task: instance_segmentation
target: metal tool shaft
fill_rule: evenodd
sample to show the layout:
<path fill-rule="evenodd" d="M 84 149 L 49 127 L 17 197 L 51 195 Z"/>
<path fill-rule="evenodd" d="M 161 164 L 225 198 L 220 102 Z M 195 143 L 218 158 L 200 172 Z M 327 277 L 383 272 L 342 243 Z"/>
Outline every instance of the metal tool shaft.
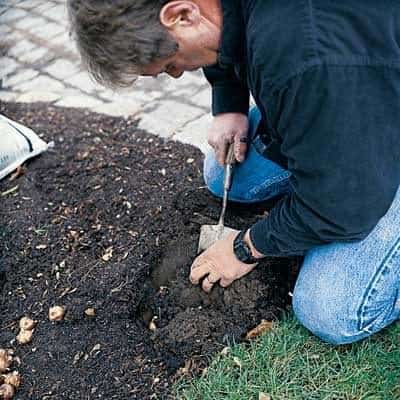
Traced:
<path fill-rule="evenodd" d="M 232 143 L 229 148 L 225 162 L 224 169 L 224 186 L 223 203 L 221 212 L 217 227 L 218 233 L 218 237 L 221 237 L 224 227 L 224 219 L 227 206 L 228 195 L 231 188 L 232 182 L 233 169 L 235 161 L 234 150 L 234 146 Z"/>

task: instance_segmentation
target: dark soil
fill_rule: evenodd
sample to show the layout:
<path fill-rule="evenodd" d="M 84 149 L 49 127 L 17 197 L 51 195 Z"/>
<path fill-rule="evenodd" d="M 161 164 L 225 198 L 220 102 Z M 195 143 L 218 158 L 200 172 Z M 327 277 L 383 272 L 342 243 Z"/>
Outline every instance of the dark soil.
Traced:
<path fill-rule="evenodd" d="M 117 118 L 71 109 L 56 108 L 45 104 L 24 105 L 2 103 L 0 112 L 32 128 L 46 140 L 55 142 L 55 147 L 26 165 L 25 174 L 11 181 L 9 177 L 0 182 L 0 194 L 18 185 L 15 191 L 0 197 L 0 262 L 4 272 L 0 285 L 0 347 L 13 348 L 22 363 L 14 365 L 24 379 L 16 399 L 163 399 L 171 397 L 172 383 L 181 376 L 184 364 L 197 374 L 207 363 L 210 356 L 234 340 L 239 340 L 263 319 L 276 319 L 290 302 L 289 296 L 296 274 L 296 259 L 268 259 L 253 272 L 225 290 L 218 287 L 208 296 L 188 282 L 189 269 L 195 255 L 200 225 L 217 222 L 221 202 L 207 193 L 201 178 L 202 154 L 193 147 L 161 139 L 138 130 L 134 120 Z M 265 213 L 268 203 L 250 207 L 231 204 L 228 208 L 227 224 L 238 228 L 247 226 Z M 27 314 L 39 321 L 32 343 L 23 346 L 15 343 L 19 318 Z M 46 316 L 52 305 L 64 305 L 67 310 L 65 321 L 51 323 Z M 84 311 L 90 306 L 96 309 L 96 317 L 87 317 Z M 158 328 L 154 331 L 148 330 L 151 319 Z"/>

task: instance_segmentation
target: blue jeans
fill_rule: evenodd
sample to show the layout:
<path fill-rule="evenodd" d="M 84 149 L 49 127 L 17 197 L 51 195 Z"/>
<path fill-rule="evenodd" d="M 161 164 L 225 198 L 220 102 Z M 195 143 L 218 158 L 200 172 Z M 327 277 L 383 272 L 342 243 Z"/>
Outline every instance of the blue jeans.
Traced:
<path fill-rule="evenodd" d="M 300 322 L 314 334 L 327 342 L 334 344 L 346 344 L 368 337 L 400 318 L 400 187 L 390 208 L 373 230 L 364 240 L 354 243 L 333 243 L 316 247 L 307 252 L 296 283 L 293 295 L 293 309 Z M 260 117 L 258 109 L 254 107 L 249 114 L 249 136 L 251 140 L 246 159 L 242 164 L 236 166 L 234 179 L 230 195 L 231 200 L 248 203 L 265 200 L 289 190 L 288 181 L 290 173 L 271 161 L 260 155 L 264 146 L 259 139 L 254 136 Z M 223 169 L 217 163 L 212 152 L 206 156 L 204 167 L 204 178 L 209 189 L 214 195 L 222 196 Z"/>

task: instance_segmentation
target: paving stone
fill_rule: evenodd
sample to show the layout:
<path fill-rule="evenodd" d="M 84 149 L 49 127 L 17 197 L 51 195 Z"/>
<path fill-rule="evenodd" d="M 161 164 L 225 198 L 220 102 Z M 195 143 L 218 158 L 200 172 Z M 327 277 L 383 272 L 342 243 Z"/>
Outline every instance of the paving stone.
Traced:
<path fill-rule="evenodd" d="M 3 86 L 6 88 L 11 88 L 18 84 L 34 78 L 39 74 L 39 72 L 35 70 L 31 69 L 20 69 L 15 73 L 11 75 L 6 76 L 3 80 Z"/>
<path fill-rule="evenodd" d="M 44 71 L 56 78 L 60 80 L 63 80 L 72 76 L 78 73 L 79 71 L 78 66 L 75 64 L 67 60 L 63 59 L 58 59 L 49 65 L 48 67 L 44 68 Z"/>
<path fill-rule="evenodd" d="M 12 91 L 5 91 L 0 89 L 0 100 L 6 102 L 10 102 L 15 101 L 18 95 L 18 94 Z"/>
<path fill-rule="evenodd" d="M 44 13 L 57 5 L 56 3 L 50 1 L 47 1 L 43 2 L 32 10 L 35 13 L 41 15 L 45 14 Z"/>
<path fill-rule="evenodd" d="M 212 116 L 208 113 L 203 115 L 199 118 L 187 124 L 176 133 L 172 138 L 174 140 L 193 145 L 197 147 L 205 154 L 211 149 L 207 142 L 207 133 L 211 124 Z"/>
<path fill-rule="evenodd" d="M 101 101 L 94 98 L 90 96 L 84 95 L 79 95 L 77 96 L 65 96 L 56 103 L 56 105 L 65 107 L 86 108 L 93 109 L 102 105 L 103 104 Z"/>
<path fill-rule="evenodd" d="M 193 71 L 187 72 L 185 73 L 188 74 L 189 74 L 199 78 L 203 80 L 204 81 L 206 79 L 204 75 L 203 71 L 200 67 L 199 69 Z"/>
<path fill-rule="evenodd" d="M 10 42 L 10 47 L 8 53 L 11 56 L 16 57 L 21 54 L 31 52 L 34 48 L 35 50 L 35 45 L 30 41 L 26 39 L 23 39 L 19 41 L 15 41 L 13 45 Z"/>
<path fill-rule="evenodd" d="M 180 78 L 176 79 L 172 78 L 169 78 L 170 82 L 165 88 L 165 90 L 169 90 L 174 89 L 171 91 L 171 95 L 176 96 L 184 97 L 186 96 L 191 97 L 195 93 L 199 92 L 206 85 L 206 81 L 204 77 L 188 72 L 183 74 Z"/>
<path fill-rule="evenodd" d="M 28 16 L 28 13 L 24 10 L 17 8 L 12 8 L 10 7 L 6 12 L 0 15 L 0 24 L 9 23 L 18 19 L 20 19 L 24 18 Z"/>
<path fill-rule="evenodd" d="M 81 72 L 69 78 L 64 80 L 65 83 L 76 87 L 88 93 L 90 93 L 94 92 L 98 90 L 102 90 L 102 88 L 98 85 L 93 82 L 86 71 L 85 72 Z"/>
<path fill-rule="evenodd" d="M 98 93 L 100 97 L 107 101 L 116 101 L 118 102 L 124 100 L 130 101 L 132 99 L 138 101 L 143 104 L 147 104 L 152 102 L 159 98 L 163 95 L 163 91 L 158 91 L 142 89 L 139 90 L 134 86 L 129 89 L 125 89 L 118 91 L 114 91 L 110 89 L 101 89 Z"/>
<path fill-rule="evenodd" d="M 54 37 L 66 32 L 66 28 L 63 25 L 52 22 L 47 22 L 42 26 L 38 25 L 30 29 L 30 33 L 36 36 L 45 40 L 50 40 Z"/>
<path fill-rule="evenodd" d="M 76 47 L 76 45 L 74 41 L 70 36 L 68 31 L 66 30 L 65 32 L 52 38 L 50 43 L 52 47 L 59 47 L 62 49 L 74 54 L 74 60 L 72 61 L 79 62 L 80 62 L 80 57 Z"/>
<path fill-rule="evenodd" d="M 157 77 L 139 77 L 137 81 L 133 85 L 131 90 L 135 92 L 139 90 L 140 91 L 145 92 L 152 91 L 161 93 L 168 96 L 173 96 L 179 80 L 175 80 L 164 74 Z"/>
<path fill-rule="evenodd" d="M 71 37 L 69 31 L 70 30 L 66 28 L 61 34 L 56 36 L 56 37 L 51 38 L 51 45 L 55 45 L 60 46 L 60 45 L 64 46 L 68 46 L 73 45 L 74 49 L 75 47 L 74 41 Z"/>
<path fill-rule="evenodd" d="M 193 120 L 201 116 L 205 112 L 198 108 L 186 104 L 171 100 L 165 100 L 161 102 L 154 102 L 153 104 L 145 106 L 140 116 L 141 120 L 139 124 L 139 128 L 146 130 L 162 137 L 171 137 L 183 126 L 189 121 Z"/>
<path fill-rule="evenodd" d="M 60 99 L 61 95 L 60 93 L 50 92 L 52 91 L 40 90 L 32 90 L 34 91 L 30 91 L 20 94 L 16 99 L 17 102 L 24 102 L 28 103 L 35 102 L 54 102 Z"/>
<path fill-rule="evenodd" d="M 47 21 L 43 18 L 39 16 L 30 16 L 32 17 L 19 19 L 19 20 L 14 22 L 14 26 L 16 29 L 25 30 L 23 31 L 39 26 L 44 26 Z"/>
<path fill-rule="evenodd" d="M 24 9 L 29 10 L 34 9 L 46 2 L 49 0 L 44 1 L 42 0 L 24 0 L 19 3 L 19 7 Z M 64 1 L 66 0 L 62 0 Z"/>
<path fill-rule="evenodd" d="M 74 88 L 66 87 L 65 88 L 62 92 L 63 97 L 66 96 L 78 96 L 82 95 L 86 96 L 86 94 L 83 94 L 78 88 Z"/>
<path fill-rule="evenodd" d="M 24 36 L 14 29 L 13 29 L 3 38 L 6 43 L 8 46 L 10 48 L 17 43 L 23 40 L 24 40 Z"/>
<path fill-rule="evenodd" d="M 144 77 L 140 79 L 144 79 L 145 78 L 153 81 L 155 86 L 159 86 L 160 85 L 165 88 L 170 87 L 177 87 L 181 85 L 188 84 L 202 84 L 206 83 L 204 75 L 198 71 L 189 71 L 184 73 L 178 78 L 174 78 L 165 73 L 158 75 L 156 78 L 152 77 Z"/>
<path fill-rule="evenodd" d="M 11 58 L 6 56 L 7 57 L 2 56 L 4 57 L 0 57 L 0 79 L 12 73 L 16 70 L 19 65 L 15 60 Z"/>
<path fill-rule="evenodd" d="M 0 37 L 4 40 L 6 35 L 8 35 L 11 31 L 11 27 L 5 24 L 2 24 L 1 17 L 0 18 Z"/>
<path fill-rule="evenodd" d="M 129 89 L 125 89 L 120 93 L 124 96 L 129 94 L 146 102 L 150 102 L 156 99 L 174 97 L 179 79 L 174 79 L 169 77 L 168 75 L 164 74 L 156 78 L 144 76 L 139 77 L 132 85 Z"/>
<path fill-rule="evenodd" d="M 59 81 L 42 75 L 30 81 L 19 84 L 14 87 L 21 92 L 36 91 L 40 91 L 41 90 L 49 92 L 60 92 L 64 89 L 64 85 Z"/>
<path fill-rule="evenodd" d="M 47 18 L 54 20 L 64 25 L 68 25 L 68 19 L 66 3 L 62 5 L 58 5 L 55 7 L 53 7 L 48 10 L 44 12 L 44 16 Z"/>
<path fill-rule="evenodd" d="M 104 103 L 97 107 L 93 108 L 93 111 L 110 115 L 115 116 L 120 116 L 125 117 L 137 115 L 143 109 L 143 104 L 133 99 L 129 101 L 120 102 Z"/>
<path fill-rule="evenodd" d="M 192 98 L 191 96 L 191 101 L 192 103 L 205 108 L 210 112 L 211 110 L 211 106 L 212 96 L 211 89 L 212 88 L 208 87 L 195 94 Z"/>
<path fill-rule="evenodd" d="M 151 92 L 159 94 L 160 93 L 167 98 L 172 97 L 178 97 L 183 99 L 187 98 L 189 103 L 191 102 L 189 98 L 199 91 L 207 85 L 205 78 L 201 78 L 194 72 L 186 72 L 181 78 L 177 79 L 172 78 L 165 74 L 160 75 L 156 78 L 150 77 L 141 77 L 133 84 L 132 89 L 135 93 L 138 91 L 144 93 L 146 98 Z M 154 98 L 159 98 L 159 95 Z"/>
<path fill-rule="evenodd" d="M 169 77 L 165 74 L 157 76 L 157 78 L 146 76 L 138 77 L 137 81 L 132 84 L 132 90 L 138 90 L 162 92 L 168 92 L 168 89 L 171 89 L 174 85 L 175 80 Z"/>
<path fill-rule="evenodd" d="M 32 66 L 40 61 L 41 61 L 45 60 L 45 56 L 49 53 L 47 48 L 40 47 L 36 47 L 35 50 L 29 51 L 31 52 L 23 53 L 19 54 L 17 58 L 20 62 L 28 64 Z"/>

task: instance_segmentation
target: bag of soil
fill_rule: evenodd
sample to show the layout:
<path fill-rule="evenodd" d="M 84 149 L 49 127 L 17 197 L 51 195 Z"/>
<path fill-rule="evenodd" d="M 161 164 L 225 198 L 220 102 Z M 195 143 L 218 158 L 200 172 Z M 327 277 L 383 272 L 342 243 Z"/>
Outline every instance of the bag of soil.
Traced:
<path fill-rule="evenodd" d="M 0 179 L 5 177 L 28 159 L 34 157 L 47 150 L 52 143 L 48 144 L 38 137 L 37 134 L 30 129 L 16 122 L 11 120 L 0 114 Z"/>

